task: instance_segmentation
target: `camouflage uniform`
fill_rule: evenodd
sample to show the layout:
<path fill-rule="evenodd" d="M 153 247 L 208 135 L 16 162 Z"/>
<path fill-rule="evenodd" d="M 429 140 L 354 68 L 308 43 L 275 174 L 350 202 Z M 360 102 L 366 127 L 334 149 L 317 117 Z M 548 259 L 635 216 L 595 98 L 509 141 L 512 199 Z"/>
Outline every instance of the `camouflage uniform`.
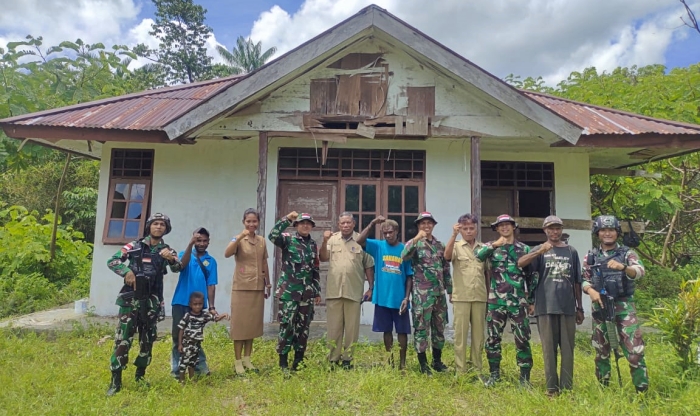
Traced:
<path fill-rule="evenodd" d="M 646 390 L 649 382 L 644 355 L 644 343 L 640 328 L 640 324 L 636 316 L 636 308 L 633 295 L 625 297 L 618 297 L 615 301 L 615 319 L 622 352 L 629 363 L 631 376 L 633 383 L 638 390 Z M 593 325 L 592 344 L 596 352 L 595 362 L 596 366 L 596 375 L 599 381 L 605 384 L 609 382 L 611 370 L 610 354 L 611 350 L 607 330 L 607 323 L 600 319 L 597 312 L 600 308 L 599 304 L 593 303 Z M 641 278 L 645 273 L 645 269 L 638 256 L 633 250 L 623 246 L 617 246 L 614 250 L 605 251 L 601 248 L 593 252 L 587 253 L 583 263 L 583 288 L 591 287 L 593 275 L 589 263 L 589 257 L 594 257 L 593 264 L 607 263 L 604 259 L 614 255 L 616 251 L 621 249 L 627 251 L 623 259 L 617 259 L 635 270 L 637 274 L 633 280 Z"/>
<path fill-rule="evenodd" d="M 282 273 L 278 281 L 275 296 L 280 300 L 278 318 L 280 325 L 277 352 L 282 355 L 287 354 L 293 347 L 296 352 L 305 352 L 309 333 L 309 326 L 314 316 L 314 298 L 320 295 L 320 282 L 318 248 L 316 243 L 310 236 L 305 238 L 295 232 L 294 235 L 282 232 L 292 224 L 286 217 L 276 223 L 268 237 L 274 244 L 282 249 Z"/>
<path fill-rule="evenodd" d="M 414 244 L 413 240 L 409 241 L 405 246 L 402 252 L 402 258 L 411 260 L 414 272 L 413 279 L 412 299 L 413 303 L 412 314 L 414 330 L 414 343 L 417 353 L 423 353 L 427 350 L 428 342 L 428 328 L 430 331 L 432 348 L 442 350 L 445 342 L 444 329 L 448 319 L 447 310 L 447 300 L 444 292 L 452 293 L 452 280 L 449 261 L 444 259 L 445 246 L 433 236 L 430 241 L 423 239 Z"/>
<path fill-rule="evenodd" d="M 150 364 L 152 345 L 157 335 L 157 329 L 156 325 L 162 300 L 162 276 L 166 274 L 168 264 L 173 272 L 178 272 L 182 269 L 179 261 L 168 263 L 159 254 L 162 249 L 171 248 L 162 241 L 152 247 L 149 235 L 141 240 L 134 241 L 124 246 L 108 260 L 108 268 L 123 278 L 130 271 L 134 271 L 136 267 L 129 253 L 135 246 L 142 244 L 144 251 L 144 272 L 155 283 L 148 298 L 140 300 L 135 298 L 133 288 L 128 285 L 124 285 L 116 302 L 119 307 L 118 325 L 115 335 L 114 349 L 110 361 L 110 367 L 112 371 L 124 369 L 128 363 L 128 353 L 133 341 L 134 334 L 138 327 L 140 353 L 133 363 L 137 367 L 145 368 Z M 139 311 L 145 311 L 145 320 L 139 317 Z M 142 282 L 137 280 L 137 286 Z M 124 263 L 129 259 L 129 264 Z"/>
<path fill-rule="evenodd" d="M 490 261 L 491 273 L 491 281 L 488 299 L 487 312 L 487 332 L 488 336 L 485 348 L 490 367 L 499 367 L 501 360 L 501 341 L 506 322 L 510 318 L 515 341 L 517 365 L 522 369 L 528 369 L 532 367 L 533 360 L 529 341 L 531 333 L 527 311 L 528 299 L 526 299 L 526 274 L 517 265 L 518 258 L 528 253 L 531 249 L 526 245 L 518 241 L 494 249 L 492 241 L 475 249 L 475 255 L 482 262 Z"/>

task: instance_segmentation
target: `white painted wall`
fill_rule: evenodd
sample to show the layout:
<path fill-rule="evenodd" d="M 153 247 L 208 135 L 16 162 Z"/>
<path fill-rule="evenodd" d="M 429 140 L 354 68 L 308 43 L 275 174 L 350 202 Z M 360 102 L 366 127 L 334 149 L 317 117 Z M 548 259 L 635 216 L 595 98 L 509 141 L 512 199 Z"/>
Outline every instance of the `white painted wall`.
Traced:
<path fill-rule="evenodd" d="M 164 212 L 172 218 L 174 231 L 164 240 L 179 251 L 183 250 L 196 227 L 203 226 L 210 230 L 212 239 L 209 252 L 217 259 L 219 266 L 219 281 L 216 304 L 219 312 L 230 312 L 230 294 L 234 264 L 233 259 L 223 259 L 223 250 L 232 236 L 240 232 L 242 212 L 247 208 L 256 206 L 258 140 L 238 141 L 214 141 L 204 140 L 193 146 L 156 145 L 151 212 Z M 346 144 L 330 143 L 331 147 L 371 149 L 405 149 L 426 150 L 427 168 L 425 194 L 426 208 L 433 213 L 439 223 L 435 230 L 436 237 L 445 243 L 449 237 L 452 225 L 460 215 L 471 211 L 470 201 L 469 140 L 396 141 L 386 140 L 352 139 Z M 482 160 L 507 160 L 553 162 L 555 166 L 555 199 L 557 216 L 569 219 L 590 219 L 590 209 L 588 171 L 588 155 L 579 153 L 531 153 L 483 152 Z M 110 146 L 105 145 L 101 173 L 90 302 L 98 315 L 113 315 L 118 311 L 114 301 L 123 281 L 107 269 L 106 261 L 120 246 L 104 246 L 101 241 L 106 209 Z M 276 219 L 277 177 L 278 151 L 280 147 L 314 147 L 314 141 L 306 139 L 272 138 L 269 145 L 266 218 L 265 236 Z M 592 245 L 589 231 L 568 231 L 571 236 L 570 242 L 582 256 Z M 166 276 L 165 294 L 168 314 L 171 299 L 178 276 L 171 273 Z M 362 324 L 372 324 L 373 306 L 365 303 L 361 320 Z M 266 302 L 265 322 L 272 321 L 272 299 Z M 270 270 L 273 270 L 273 247 L 269 242 Z M 119 144 L 115 147 L 138 147 Z M 452 323 L 452 308 L 448 308 Z M 584 295 L 584 302 L 587 306 L 588 298 Z"/>

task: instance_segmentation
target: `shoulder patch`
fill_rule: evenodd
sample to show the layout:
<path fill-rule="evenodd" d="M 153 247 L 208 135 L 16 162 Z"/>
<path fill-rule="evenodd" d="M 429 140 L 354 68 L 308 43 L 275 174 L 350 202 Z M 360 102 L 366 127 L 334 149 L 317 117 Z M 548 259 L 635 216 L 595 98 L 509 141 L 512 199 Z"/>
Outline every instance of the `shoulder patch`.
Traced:
<path fill-rule="evenodd" d="M 282 236 L 289 237 L 291 236 L 290 233 L 282 232 L 284 233 L 281 233 Z"/>

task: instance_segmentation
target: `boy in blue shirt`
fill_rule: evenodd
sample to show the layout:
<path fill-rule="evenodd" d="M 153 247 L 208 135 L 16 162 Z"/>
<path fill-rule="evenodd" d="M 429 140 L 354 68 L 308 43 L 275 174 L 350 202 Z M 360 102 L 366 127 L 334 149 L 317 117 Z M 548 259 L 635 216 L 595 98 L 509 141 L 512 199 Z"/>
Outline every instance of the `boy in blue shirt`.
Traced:
<path fill-rule="evenodd" d="M 182 267 L 172 301 L 172 334 L 171 375 L 179 379 L 179 367 L 180 353 L 178 349 L 178 342 L 180 331 L 178 325 L 186 313 L 190 312 L 190 297 L 193 292 L 200 292 L 204 294 L 204 301 L 203 308 L 216 317 L 217 313 L 214 306 L 216 285 L 218 282 L 217 261 L 206 252 L 210 241 L 209 231 L 201 227 L 196 229 L 185 251 L 179 253 Z M 210 373 L 206 360 L 206 356 L 202 348 L 200 351 L 195 373 L 207 375 Z"/>
<path fill-rule="evenodd" d="M 412 288 L 412 279 L 413 271 L 409 261 L 402 261 L 401 253 L 405 245 L 398 240 L 399 228 L 397 221 L 387 220 L 382 216 L 378 216 L 364 229 L 356 241 L 375 259 L 375 281 L 372 302 L 375 306 L 374 311 L 373 332 L 383 332 L 383 339 L 386 350 L 389 354 L 389 362 L 393 367 L 393 328 L 396 330 L 400 347 L 400 359 L 399 370 L 405 370 L 408 335 L 411 331 L 411 325 L 408 312 L 409 298 Z M 382 224 L 381 230 L 384 240 L 368 239 L 369 234 L 376 224 Z"/>

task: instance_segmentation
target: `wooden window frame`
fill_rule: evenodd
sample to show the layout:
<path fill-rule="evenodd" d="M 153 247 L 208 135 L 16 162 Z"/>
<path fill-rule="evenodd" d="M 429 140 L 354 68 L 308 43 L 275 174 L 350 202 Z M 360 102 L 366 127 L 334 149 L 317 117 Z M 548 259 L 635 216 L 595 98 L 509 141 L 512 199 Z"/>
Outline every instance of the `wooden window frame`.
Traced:
<path fill-rule="evenodd" d="M 362 215 L 372 215 L 376 216 L 381 215 L 382 187 L 382 181 L 378 179 L 367 178 L 366 180 L 358 179 L 343 179 L 339 181 L 339 186 L 338 190 L 340 203 L 338 213 L 349 212 L 353 213 L 356 219 L 357 232 L 361 232 L 363 228 L 362 219 Z M 345 207 L 346 199 L 345 187 L 348 185 L 358 185 L 360 188 L 358 204 L 359 211 L 346 211 Z M 375 211 L 363 211 L 362 206 L 362 185 L 372 185 L 376 186 L 375 203 Z"/>
<path fill-rule="evenodd" d="M 121 245 L 126 244 L 136 239 L 143 237 L 146 222 L 150 211 L 151 193 L 155 155 L 154 149 L 112 149 L 111 153 L 108 188 L 107 191 L 107 201 L 106 214 L 103 228 L 102 243 L 105 245 Z M 144 196 L 142 202 L 142 209 L 139 221 L 139 232 L 136 238 L 124 237 L 126 218 L 123 219 L 122 232 L 119 237 L 108 237 L 109 227 L 113 206 L 115 201 L 113 190 L 117 183 L 129 184 L 131 189 L 131 185 L 137 184 L 141 184 L 145 185 Z M 115 151 L 150 151 L 151 155 L 152 163 L 150 171 L 150 176 L 146 177 L 127 176 L 119 175 L 117 176 L 113 175 L 114 169 Z M 132 199 L 126 199 L 128 211 L 128 203 Z"/>

